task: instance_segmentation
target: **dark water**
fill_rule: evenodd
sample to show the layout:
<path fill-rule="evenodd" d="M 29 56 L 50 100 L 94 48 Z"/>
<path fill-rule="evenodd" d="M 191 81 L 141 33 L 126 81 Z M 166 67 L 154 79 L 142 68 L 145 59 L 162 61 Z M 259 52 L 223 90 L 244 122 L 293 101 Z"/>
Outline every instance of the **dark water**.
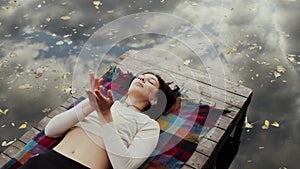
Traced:
<path fill-rule="evenodd" d="M 0 1 L 0 109 L 9 109 L 6 115 L 0 115 L 0 123 L 1 143 L 11 141 L 23 134 L 29 127 L 40 120 L 47 112 L 47 108 L 53 109 L 70 97 L 70 88 L 74 82 L 75 72 L 79 73 L 91 67 L 77 63 L 77 58 L 90 62 L 99 62 L 96 57 L 82 56 L 88 53 L 81 53 L 85 43 L 92 37 L 95 32 L 111 22 L 123 16 L 139 12 L 161 12 L 171 14 L 185 19 L 198 28 L 206 35 L 217 53 L 210 61 L 214 64 L 215 58 L 221 59 L 226 78 L 243 84 L 253 89 L 254 93 L 247 115 L 249 123 L 253 124 L 253 128 L 244 129 L 241 140 L 239 151 L 230 168 L 296 168 L 300 153 L 299 119 L 300 113 L 299 83 L 300 61 L 299 41 L 300 37 L 300 24 L 299 1 L 295 0 L 261 1 L 181 1 L 171 0 L 133 1 L 118 1 L 114 0 L 100 1 L 49 1 L 8 1 Z M 101 61 L 103 65 L 107 65 L 126 50 L 156 48 L 181 56 L 183 61 L 191 60 L 189 66 L 199 69 L 203 68 L 187 44 L 184 45 L 165 35 L 149 34 L 145 33 L 120 39 L 115 39 L 117 43 L 108 52 L 109 57 Z M 127 32 L 135 26 L 124 23 L 124 27 L 105 33 L 111 41 L 122 32 Z M 158 22 L 153 18 L 149 18 L 141 28 L 147 30 L 148 25 L 154 24 L 159 28 L 169 24 L 174 24 L 176 20 Z M 265 121 L 280 123 L 278 128 L 270 125 L 268 129 L 261 129 Z M 23 129 L 17 128 L 27 121 L 27 128 Z M 203 39 L 199 36 L 194 38 L 199 40 L 194 42 L 201 43 Z M 81 84 L 72 91 L 80 90 Z M 86 83 L 86 79 L 82 79 L 82 84 Z M 1 147 L 2 152 L 6 147 Z M 86 77 L 83 73 L 80 77 Z"/>

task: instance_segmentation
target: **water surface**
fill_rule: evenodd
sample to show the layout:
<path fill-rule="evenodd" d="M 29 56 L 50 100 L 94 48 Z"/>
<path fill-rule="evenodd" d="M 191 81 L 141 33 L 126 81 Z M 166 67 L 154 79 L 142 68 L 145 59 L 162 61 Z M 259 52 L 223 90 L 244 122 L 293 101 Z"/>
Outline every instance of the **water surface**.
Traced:
<path fill-rule="evenodd" d="M 245 128 L 242 135 L 239 151 L 230 168 L 297 168 L 297 160 L 300 151 L 299 124 L 300 106 L 299 91 L 300 53 L 299 48 L 300 28 L 299 24 L 300 16 L 299 12 L 300 2 L 295 0 L 259 1 L 255 0 L 245 1 L 212 1 L 188 0 L 184 1 L 174 0 L 128 1 L 107 0 L 103 1 L 53 1 L 49 0 L 41 1 L 11 1 L 7 0 L 0 2 L 0 107 L 3 111 L 8 108 L 7 115 L 0 115 L 0 141 L 10 142 L 24 133 L 29 127 L 37 122 L 48 112 L 64 102 L 76 89 L 71 89 L 73 72 L 78 57 L 83 46 L 92 35 L 104 25 L 123 16 L 140 12 L 162 12 L 181 17 L 198 27 L 210 40 L 217 54 L 222 61 L 226 78 L 254 89 L 254 93 L 247 113 L 248 121 L 254 128 Z M 110 50 L 105 65 L 128 49 L 135 49 L 140 50 L 150 48 L 162 49 L 174 53 L 179 56 L 185 61 L 190 58 L 195 58 L 194 53 L 183 44 L 167 36 L 145 34 L 123 39 Z M 270 125 L 268 129 L 261 129 L 266 120 L 279 123 L 279 127 Z M 199 63 L 192 59 L 189 66 L 199 69 L 203 68 Z M 130 28 L 124 27 L 116 32 L 112 31 L 112 35 Z M 27 123 L 27 128 L 19 129 L 20 124 Z M 167 23 L 156 23 L 157 27 Z M 2 151 L 6 148 L 1 146 Z"/>

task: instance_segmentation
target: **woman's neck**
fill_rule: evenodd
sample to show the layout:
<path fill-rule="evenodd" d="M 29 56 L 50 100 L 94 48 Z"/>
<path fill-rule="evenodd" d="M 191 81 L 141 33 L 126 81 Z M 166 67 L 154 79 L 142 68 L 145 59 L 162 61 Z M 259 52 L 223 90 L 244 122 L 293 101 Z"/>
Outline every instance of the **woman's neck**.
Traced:
<path fill-rule="evenodd" d="M 147 103 L 144 101 L 139 100 L 133 97 L 127 96 L 125 100 L 124 99 L 124 104 L 128 107 L 132 108 L 140 112 L 142 112 L 144 108 L 145 108 Z"/>

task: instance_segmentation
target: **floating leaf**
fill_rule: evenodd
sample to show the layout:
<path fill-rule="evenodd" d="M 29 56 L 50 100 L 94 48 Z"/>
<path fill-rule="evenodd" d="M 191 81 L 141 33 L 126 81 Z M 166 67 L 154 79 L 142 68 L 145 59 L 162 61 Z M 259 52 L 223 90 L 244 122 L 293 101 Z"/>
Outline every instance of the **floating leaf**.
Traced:
<path fill-rule="evenodd" d="M 19 86 L 19 89 L 29 89 L 33 87 L 31 84 L 23 84 Z"/>
<path fill-rule="evenodd" d="M 91 35 L 87 33 L 83 33 L 82 35 L 88 37 Z"/>
<path fill-rule="evenodd" d="M 60 19 L 64 20 L 68 20 L 72 18 L 69 16 L 61 16 Z"/>
<path fill-rule="evenodd" d="M 16 140 L 15 138 L 14 140 L 7 142 L 8 141 L 3 141 L 1 145 L 1 146 L 5 147 L 10 145 L 14 143 Z"/>
<path fill-rule="evenodd" d="M 11 123 L 12 126 L 15 127 L 15 123 Z"/>
<path fill-rule="evenodd" d="M 293 57 L 288 57 L 287 59 L 292 63 L 297 63 L 295 58 Z"/>
<path fill-rule="evenodd" d="M 1 8 L 4 8 L 2 9 L 9 10 L 14 8 L 14 6 L 5 6 Z"/>
<path fill-rule="evenodd" d="M 245 121 L 245 128 L 249 128 L 247 129 L 253 128 L 253 125 L 248 122 L 248 118 L 246 116 Z"/>
<path fill-rule="evenodd" d="M 184 61 L 183 64 L 187 66 L 188 65 L 193 61 L 190 59 L 188 59 Z"/>
<path fill-rule="evenodd" d="M 63 89 L 64 93 L 69 94 L 74 94 L 76 91 L 76 89 L 71 87 L 67 87 Z"/>
<path fill-rule="evenodd" d="M 13 52 L 11 53 L 10 54 L 10 58 L 13 58 L 17 56 L 17 54 Z"/>
<path fill-rule="evenodd" d="M 46 20 L 48 22 L 52 21 L 51 20 L 51 17 L 47 17 Z"/>
<path fill-rule="evenodd" d="M 233 50 L 232 48 L 229 48 L 226 54 L 231 54 Z"/>
<path fill-rule="evenodd" d="M 3 110 L 1 109 L 0 108 L 0 113 L 4 115 L 6 115 L 8 111 L 8 109 Z"/>
<path fill-rule="evenodd" d="M 64 73 L 62 77 L 63 79 L 67 79 L 71 74 L 70 72 L 65 72 L 67 73 Z"/>
<path fill-rule="evenodd" d="M 265 120 L 264 125 L 263 124 L 262 129 L 268 129 L 270 124 L 271 123 L 267 120 Z"/>
<path fill-rule="evenodd" d="M 274 73 L 274 77 L 277 78 L 279 78 L 281 75 L 282 74 L 276 71 Z"/>
<path fill-rule="evenodd" d="M 277 72 L 282 73 L 283 73 L 287 70 L 282 66 L 277 66 Z"/>
<path fill-rule="evenodd" d="M 51 111 L 51 108 L 45 108 L 41 111 L 44 113 L 47 113 Z"/>
<path fill-rule="evenodd" d="M 93 1 L 93 4 L 96 6 L 102 5 L 103 4 L 99 1 Z"/>
<path fill-rule="evenodd" d="M 12 36 L 12 34 L 8 34 L 4 35 L 4 37 L 8 38 Z"/>
<path fill-rule="evenodd" d="M 109 14 L 114 13 L 114 10 L 107 10 L 106 12 Z"/>
<path fill-rule="evenodd" d="M 288 57 L 296 57 L 296 54 L 287 54 Z"/>
<path fill-rule="evenodd" d="M 66 43 L 69 45 L 71 45 L 73 42 L 70 40 L 69 39 Z"/>
<path fill-rule="evenodd" d="M 27 122 L 24 123 L 19 126 L 19 129 L 25 129 L 27 126 Z"/>
<path fill-rule="evenodd" d="M 275 127 L 279 127 L 280 126 L 278 122 L 276 121 L 274 121 L 271 125 Z"/>
<path fill-rule="evenodd" d="M 63 45 L 65 43 L 62 41 L 58 41 L 57 40 L 56 45 Z"/>
<path fill-rule="evenodd" d="M 278 169 L 289 169 L 286 167 L 281 167 Z"/>

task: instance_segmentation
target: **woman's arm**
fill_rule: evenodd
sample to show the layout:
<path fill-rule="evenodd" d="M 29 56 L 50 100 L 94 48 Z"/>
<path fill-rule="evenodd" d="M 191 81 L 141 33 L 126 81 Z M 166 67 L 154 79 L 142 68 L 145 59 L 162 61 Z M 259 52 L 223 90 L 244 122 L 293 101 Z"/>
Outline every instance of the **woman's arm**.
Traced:
<path fill-rule="evenodd" d="M 88 115 L 95 110 L 94 109 L 89 103 L 89 99 L 85 99 L 85 100 L 81 102 L 77 105 L 70 109 L 62 113 L 57 115 L 49 121 L 45 128 L 45 135 L 51 137 L 57 137 L 61 136 L 73 126 L 77 123 L 82 120 Z M 100 79 L 96 78 L 94 74 L 94 72 L 90 72 L 89 75 L 90 85 L 92 90 L 99 89 L 99 83 Z"/>
<path fill-rule="evenodd" d="M 136 134 L 131 144 L 127 147 L 122 140 L 115 128 L 113 122 L 108 123 L 104 125 L 101 129 L 103 136 L 103 141 L 111 163 L 114 169 L 135 169 L 142 165 L 145 160 L 151 155 L 156 146 L 158 141 L 160 128 L 157 122 L 153 120 L 151 120 L 143 126 L 141 130 Z"/>
<path fill-rule="evenodd" d="M 52 118 L 46 126 L 44 131 L 46 136 L 53 137 L 57 137 L 61 136 L 73 126 L 77 123 L 82 120 L 88 115 L 95 110 L 90 106 L 88 99 L 85 99 L 77 105 L 70 109 L 60 114 L 59 114 Z"/>

